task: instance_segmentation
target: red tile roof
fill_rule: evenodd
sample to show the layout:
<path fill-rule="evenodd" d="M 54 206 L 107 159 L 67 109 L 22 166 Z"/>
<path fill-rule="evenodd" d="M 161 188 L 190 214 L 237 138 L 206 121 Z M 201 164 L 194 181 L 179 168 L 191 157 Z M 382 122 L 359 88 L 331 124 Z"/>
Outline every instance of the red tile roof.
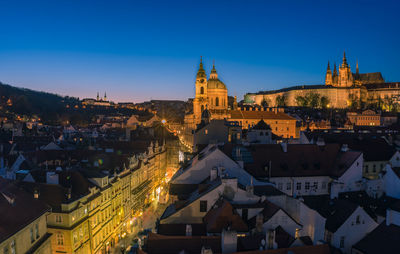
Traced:
<path fill-rule="evenodd" d="M 231 114 L 231 119 L 266 119 L 289 120 L 296 121 L 296 119 L 287 114 L 283 112 L 275 112 L 277 113 L 270 111 L 248 111 L 236 110 L 233 110 L 229 111 L 230 116 Z"/>
<path fill-rule="evenodd" d="M 212 209 L 207 213 L 203 219 L 204 222 L 207 226 L 207 232 L 217 233 L 221 233 L 221 232 L 228 227 L 238 232 L 248 232 L 248 227 L 242 219 L 239 214 L 237 214 L 232 206 L 228 201 L 224 200 L 220 200 L 215 203 L 216 207 Z"/>

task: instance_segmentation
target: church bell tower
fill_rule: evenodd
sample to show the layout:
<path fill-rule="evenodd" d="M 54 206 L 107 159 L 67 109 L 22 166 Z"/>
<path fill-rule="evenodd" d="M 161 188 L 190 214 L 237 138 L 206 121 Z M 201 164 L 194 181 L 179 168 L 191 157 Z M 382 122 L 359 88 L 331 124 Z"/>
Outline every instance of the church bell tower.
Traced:
<path fill-rule="evenodd" d="M 196 76 L 195 87 L 195 98 L 193 102 L 193 112 L 197 121 L 201 120 L 201 113 L 206 109 L 207 105 L 207 76 L 203 66 L 202 60 L 201 56 L 199 68 Z"/>

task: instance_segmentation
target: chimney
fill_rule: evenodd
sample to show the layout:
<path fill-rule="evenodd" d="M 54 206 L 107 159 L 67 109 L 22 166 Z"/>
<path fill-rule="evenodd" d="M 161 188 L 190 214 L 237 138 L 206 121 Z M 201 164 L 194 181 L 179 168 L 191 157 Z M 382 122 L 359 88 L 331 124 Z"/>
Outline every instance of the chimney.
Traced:
<path fill-rule="evenodd" d="M 213 181 L 217 179 L 218 173 L 218 169 L 214 167 L 213 167 L 210 172 L 210 181 Z"/>
<path fill-rule="evenodd" d="M 263 215 L 264 214 L 260 213 L 256 215 L 256 227 L 255 227 L 257 232 L 262 232 L 263 230 Z"/>
<path fill-rule="evenodd" d="M 275 231 L 271 229 L 267 231 L 266 236 L 266 240 L 267 244 L 266 249 L 276 249 L 277 247 L 275 241 Z"/>
<path fill-rule="evenodd" d="M 72 195 L 71 196 L 72 190 L 71 186 L 70 188 L 67 189 L 67 193 L 66 194 L 67 200 L 70 200 Z"/>
<path fill-rule="evenodd" d="M 192 226 L 190 224 L 186 224 L 186 234 L 184 235 L 188 236 L 192 236 Z"/>
<path fill-rule="evenodd" d="M 39 190 L 35 188 L 34 190 L 34 194 L 33 194 L 35 199 L 38 199 L 39 197 Z"/>
<path fill-rule="evenodd" d="M 236 231 L 232 231 L 228 229 L 229 230 L 223 230 L 221 238 L 221 247 L 222 253 L 233 253 L 237 251 L 237 233 Z"/>
<path fill-rule="evenodd" d="M 286 142 L 282 142 L 281 145 L 283 152 L 285 152 L 286 154 L 287 150 L 287 143 Z"/>
<path fill-rule="evenodd" d="M 202 254 L 213 254 L 213 252 L 211 248 L 209 247 L 202 246 L 201 253 Z"/>

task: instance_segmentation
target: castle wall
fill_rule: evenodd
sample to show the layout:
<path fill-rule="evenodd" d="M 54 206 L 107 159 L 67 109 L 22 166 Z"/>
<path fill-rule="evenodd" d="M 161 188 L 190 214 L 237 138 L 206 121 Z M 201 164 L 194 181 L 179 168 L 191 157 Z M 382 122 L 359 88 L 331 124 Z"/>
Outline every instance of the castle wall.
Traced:
<path fill-rule="evenodd" d="M 298 106 L 296 102 L 296 96 L 304 96 L 310 93 L 318 93 L 321 97 L 326 96 L 329 101 L 329 107 L 338 108 L 346 108 L 349 104 L 349 95 L 353 94 L 359 98 L 362 92 L 361 89 L 357 87 L 353 88 L 345 88 L 331 87 L 314 89 L 308 89 L 306 85 L 304 88 L 297 89 L 281 92 L 266 94 L 247 94 L 245 100 L 247 103 L 251 103 L 251 101 L 256 104 L 261 105 L 262 101 L 265 99 L 270 107 L 274 107 L 278 106 L 276 103 L 276 98 L 279 96 L 286 96 L 286 106 Z"/>

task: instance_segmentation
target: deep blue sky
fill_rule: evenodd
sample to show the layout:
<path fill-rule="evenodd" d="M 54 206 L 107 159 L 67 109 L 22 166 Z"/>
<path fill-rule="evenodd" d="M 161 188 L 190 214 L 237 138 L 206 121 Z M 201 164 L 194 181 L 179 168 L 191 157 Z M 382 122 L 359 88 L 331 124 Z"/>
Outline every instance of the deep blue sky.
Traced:
<path fill-rule="evenodd" d="M 339 63 L 344 49 L 351 65 L 355 68 L 355 60 L 359 60 L 360 72 L 381 71 L 387 81 L 400 81 L 400 20 L 398 16 L 400 8 L 398 1 L 257 1 L 253 0 L 239 1 L 142 1 L 94 1 L 72 0 L 60 1 L 18 0 L 6 1 L 0 0 L 0 81 L 13 85 L 81 97 L 94 97 L 97 91 L 103 94 L 105 90 L 109 98 L 115 101 L 131 101 L 138 102 L 150 99 L 186 99 L 194 96 L 194 80 L 200 56 L 203 55 L 208 75 L 214 58 L 221 79 L 227 84 L 229 93 L 242 99 L 244 93 L 302 84 L 322 84 L 328 60 Z"/>

